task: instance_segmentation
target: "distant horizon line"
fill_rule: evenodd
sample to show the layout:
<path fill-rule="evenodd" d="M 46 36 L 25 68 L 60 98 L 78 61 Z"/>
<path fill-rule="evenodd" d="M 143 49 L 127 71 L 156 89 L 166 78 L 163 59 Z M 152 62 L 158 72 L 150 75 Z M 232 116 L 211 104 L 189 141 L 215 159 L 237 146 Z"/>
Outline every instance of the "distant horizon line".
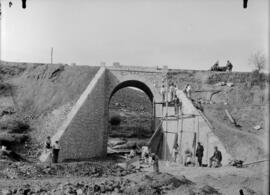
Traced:
<path fill-rule="evenodd" d="M 117 66 L 113 65 L 115 64 L 113 63 L 110 65 L 106 65 L 105 63 L 105 68 L 106 67 L 115 68 L 115 69 L 120 68 L 138 68 L 147 70 L 160 70 L 160 71 L 164 70 L 164 67 L 167 67 L 168 71 L 172 70 L 175 71 L 210 71 L 210 67 L 209 69 L 189 69 L 171 68 L 170 66 L 166 65 L 153 66 L 137 65 L 131 65 L 121 64 Z M 35 62 L 17 61 L 12 61 L 4 60 L 0 59 L 1 66 L 3 61 L 3 63 L 11 64 L 9 63 L 20 64 L 30 64 L 49 65 L 60 65 L 75 66 L 85 66 L 100 67 L 104 66 L 104 65 L 101 65 L 102 62 L 98 65 L 83 64 L 79 64 L 73 62 L 71 63 L 63 63 L 59 62 L 57 63 L 53 63 L 47 62 L 49 63 L 41 62 Z M 256 69 L 249 71 L 233 71 L 231 72 L 240 73 L 251 73 Z M 262 69 L 262 73 L 268 74 L 270 73 L 269 68 L 267 69 L 263 70 Z M 228 71 L 212 71 L 214 72 L 218 72 L 223 73 Z"/>

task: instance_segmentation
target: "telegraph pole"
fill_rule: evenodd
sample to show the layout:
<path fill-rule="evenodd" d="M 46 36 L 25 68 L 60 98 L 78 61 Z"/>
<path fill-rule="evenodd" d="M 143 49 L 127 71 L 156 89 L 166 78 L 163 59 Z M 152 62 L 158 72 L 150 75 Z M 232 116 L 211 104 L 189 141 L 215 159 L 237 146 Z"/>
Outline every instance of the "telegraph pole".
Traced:
<path fill-rule="evenodd" d="M 51 49 L 51 64 L 53 64 L 53 46 Z"/>

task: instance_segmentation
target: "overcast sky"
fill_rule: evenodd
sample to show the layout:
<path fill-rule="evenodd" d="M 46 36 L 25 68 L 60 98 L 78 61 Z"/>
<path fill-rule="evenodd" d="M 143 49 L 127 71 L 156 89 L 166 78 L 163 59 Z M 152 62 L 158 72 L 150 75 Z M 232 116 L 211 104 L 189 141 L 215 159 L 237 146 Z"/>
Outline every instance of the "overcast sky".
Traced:
<path fill-rule="evenodd" d="M 50 63 L 50 48 L 54 47 L 54 62 L 83 64 L 84 65 L 99 65 L 103 60 L 108 66 L 117 61 L 122 64 L 148 66 L 167 65 L 172 68 L 187 69 L 208 69 L 218 59 L 221 65 L 225 65 L 227 58 L 231 61 L 236 71 L 249 71 L 254 68 L 248 64 L 248 59 L 251 54 L 259 50 L 268 55 L 269 19 L 269 9 L 268 0 L 249 0 L 248 9 L 243 9 L 241 0 L 27 0 L 27 9 L 21 9 L 21 0 L 2 0 L 1 49 L 1 60 L 12 61 L 37 62 Z M 8 8 L 8 1 L 13 1 L 13 6 Z"/>

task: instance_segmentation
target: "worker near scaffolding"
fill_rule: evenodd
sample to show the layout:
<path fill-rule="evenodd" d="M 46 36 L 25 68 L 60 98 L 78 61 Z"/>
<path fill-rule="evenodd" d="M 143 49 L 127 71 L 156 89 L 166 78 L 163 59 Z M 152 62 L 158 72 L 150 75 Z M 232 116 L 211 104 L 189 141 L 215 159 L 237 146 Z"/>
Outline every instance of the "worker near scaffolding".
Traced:
<path fill-rule="evenodd" d="M 202 165 L 202 160 L 203 156 L 204 148 L 199 141 L 197 147 L 196 152 L 196 156 L 198 160 L 198 163 L 201 168 Z"/>
<path fill-rule="evenodd" d="M 182 106 L 182 102 L 181 101 L 175 93 L 174 97 L 173 102 L 174 103 L 175 115 L 179 115 L 179 108 L 180 110 Z"/>
<path fill-rule="evenodd" d="M 212 166 L 216 168 L 221 166 L 222 156 L 221 152 L 219 151 L 217 146 L 215 146 L 214 149 L 214 153 L 213 155 L 210 159 L 210 167 L 212 167 Z"/>
<path fill-rule="evenodd" d="M 191 85 L 189 84 L 187 84 L 184 89 L 185 90 L 183 90 L 187 97 L 190 98 L 191 98 Z"/>
<path fill-rule="evenodd" d="M 187 166 L 195 164 L 192 162 L 192 158 L 193 154 L 192 154 L 191 150 L 187 149 L 185 151 L 185 155 L 184 166 Z"/>
<path fill-rule="evenodd" d="M 168 102 L 172 102 L 174 98 L 175 90 L 174 82 L 173 84 L 172 82 L 169 86 Z"/>
<path fill-rule="evenodd" d="M 153 166 L 153 172 L 157 174 L 159 173 L 159 160 L 158 156 L 154 153 L 150 153 L 152 154 L 150 155 L 152 160 L 151 163 Z"/>
<path fill-rule="evenodd" d="M 163 84 L 160 90 L 160 93 L 162 97 L 162 102 L 165 102 L 166 90 L 164 85 Z"/>
<path fill-rule="evenodd" d="M 176 143 L 173 148 L 172 159 L 173 157 L 173 162 L 177 162 L 177 159 L 179 151 L 179 145 Z"/>

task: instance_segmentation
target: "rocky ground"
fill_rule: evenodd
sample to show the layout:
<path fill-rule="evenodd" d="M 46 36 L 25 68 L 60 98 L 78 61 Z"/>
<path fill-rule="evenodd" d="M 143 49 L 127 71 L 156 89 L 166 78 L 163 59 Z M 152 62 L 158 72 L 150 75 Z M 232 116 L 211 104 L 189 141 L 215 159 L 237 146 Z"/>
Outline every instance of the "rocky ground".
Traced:
<path fill-rule="evenodd" d="M 228 167 L 217 168 L 185 167 L 172 163 L 164 162 L 160 161 L 160 173 L 156 174 L 152 172 L 152 168 L 145 165 L 139 166 L 135 165 L 131 165 L 126 169 L 116 164 L 116 160 L 91 160 L 87 162 L 79 162 L 63 163 L 55 165 L 22 164 L 17 164 L 11 163 L 9 167 L 1 170 L 0 179 L 0 186 L 2 194 L 96 194 L 143 194 L 147 195 L 152 194 L 176 194 L 191 195 L 195 194 L 202 195 L 211 194 L 215 195 L 222 194 L 239 194 L 239 190 L 242 189 L 246 195 L 265 194 L 264 190 L 268 176 L 268 172 L 263 172 L 263 165 L 255 165 L 255 167 L 242 168 Z"/>

